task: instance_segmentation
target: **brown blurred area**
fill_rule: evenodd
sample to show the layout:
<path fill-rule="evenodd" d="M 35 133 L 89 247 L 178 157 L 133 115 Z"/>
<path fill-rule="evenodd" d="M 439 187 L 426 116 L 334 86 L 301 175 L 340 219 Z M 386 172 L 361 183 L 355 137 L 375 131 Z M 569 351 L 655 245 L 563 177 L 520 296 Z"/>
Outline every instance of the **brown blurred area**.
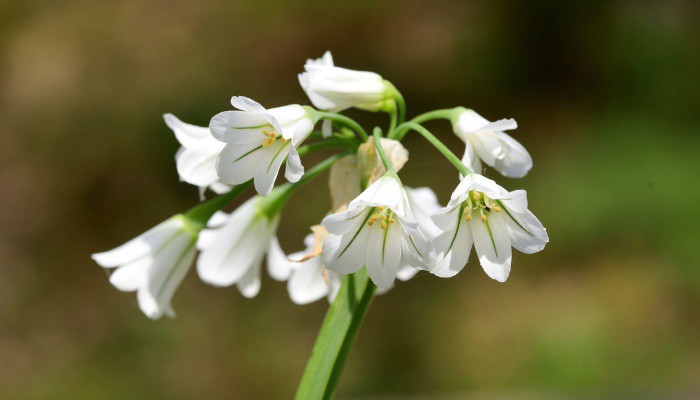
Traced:
<path fill-rule="evenodd" d="M 432 109 L 463 105 L 490 119 L 515 117 L 520 125 L 514 136 L 530 150 L 536 164 L 525 180 L 508 180 L 487 172 L 509 189 L 526 188 L 532 210 L 547 225 L 552 243 L 537 255 L 514 254 L 513 274 L 505 285 L 490 280 L 475 262 L 449 281 L 423 274 L 374 300 L 340 384 L 338 399 L 700 398 L 700 298 L 699 213 L 700 87 L 700 6 L 694 1 L 494 1 L 351 1 L 77 1 L 6 1 L 0 3 L 0 399 L 233 398 L 292 398 L 328 303 L 322 301 L 303 307 L 290 303 L 285 285 L 265 278 L 260 296 L 247 301 L 233 288 L 206 287 L 192 270 L 172 301 L 179 317 L 152 322 L 140 313 L 133 295 L 117 292 L 89 255 L 118 245 L 197 202 L 197 189 L 178 181 L 173 157 L 179 145 L 160 117 L 168 111 L 193 124 L 206 125 L 213 114 L 228 109 L 231 95 L 246 95 L 269 107 L 308 102 L 296 79 L 305 60 L 331 50 L 338 65 L 381 73 L 405 95 L 409 116 Z M 299 250 L 309 226 L 318 222 L 329 206 L 323 178 L 297 194 L 282 217 L 279 236 L 285 251 Z M 405 140 L 412 157 L 401 175 L 408 186 L 432 186 L 444 203 L 458 180 L 455 171 L 419 138 Z M 434 122 L 427 126 L 461 155 L 460 145 L 447 123 Z M 349 114 L 366 124 L 387 124 L 384 116 L 353 111 Z M 321 158 L 305 157 L 307 168 Z"/>

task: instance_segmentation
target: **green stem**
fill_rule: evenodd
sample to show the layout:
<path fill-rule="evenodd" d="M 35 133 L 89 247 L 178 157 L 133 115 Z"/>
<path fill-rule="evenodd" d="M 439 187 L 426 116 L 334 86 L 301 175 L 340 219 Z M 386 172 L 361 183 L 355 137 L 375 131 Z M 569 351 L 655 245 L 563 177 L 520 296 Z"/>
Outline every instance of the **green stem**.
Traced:
<path fill-rule="evenodd" d="M 408 122 L 402 125 L 419 133 L 430 143 L 449 161 L 454 165 L 461 174 L 465 176 L 473 172 L 463 164 L 461 160 L 453 153 L 438 139 L 424 127 L 416 123 Z"/>
<path fill-rule="evenodd" d="M 326 112 L 317 111 L 317 114 L 320 119 L 329 119 L 349 127 L 355 131 L 359 135 L 363 142 L 368 140 L 368 136 L 366 132 L 362 126 L 352 119 L 348 117 L 341 114 Z"/>
<path fill-rule="evenodd" d="M 184 214 L 192 223 L 196 224 L 195 228 L 200 230 L 204 228 L 212 215 L 225 206 L 232 200 L 246 190 L 253 183 L 252 179 L 244 183 L 236 186 L 235 186 L 228 192 L 210 200 L 202 203 L 192 208 Z"/>
<path fill-rule="evenodd" d="M 342 285 L 324 320 L 302 378 L 295 399 L 300 400 L 332 399 L 344 366 L 377 287 L 371 282 L 364 268 L 353 274 L 345 277 Z"/>
<path fill-rule="evenodd" d="M 374 143 L 381 160 L 387 172 L 391 172 L 395 175 L 396 173 L 388 157 L 385 152 L 381 143 L 381 139 L 382 137 L 381 133 L 381 129 L 375 126 L 373 133 Z"/>
<path fill-rule="evenodd" d="M 402 140 L 407 132 L 411 130 L 411 127 L 407 124 L 414 123 L 420 124 L 431 120 L 440 119 L 448 119 L 448 120 L 452 118 L 456 109 L 441 109 L 424 113 L 419 115 L 415 117 L 409 121 L 400 125 L 393 133 L 390 137 L 396 140 Z"/>
<path fill-rule="evenodd" d="M 337 160 L 353 153 L 351 152 L 344 152 L 332 156 L 321 162 L 305 172 L 298 182 L 290 183 L 286 183 L 275 188 L 268 197 L 262 199 L 261 207 L 266 211 L 268 215 L 275 215 L 279 213 L 293 193 L 301 187 L 318 176 L 333 165 Z"/>

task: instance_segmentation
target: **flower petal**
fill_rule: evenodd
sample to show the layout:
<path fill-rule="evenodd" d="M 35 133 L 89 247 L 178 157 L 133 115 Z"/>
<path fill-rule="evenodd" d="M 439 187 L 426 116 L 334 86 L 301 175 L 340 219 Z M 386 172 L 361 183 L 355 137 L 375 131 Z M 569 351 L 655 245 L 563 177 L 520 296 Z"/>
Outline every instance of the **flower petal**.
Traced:
<path fill-rule="evenodd" d="M 290 182 L 297 182 L 303 176 L 304 172 L 304 168 L 301 162 L 300 156 L 293 144 L 289 148 L 289 152 L 287 156 L 287 161 L 285 171 L 285 178 Z"/>
<path fill-rule="evenodd" d="M 364 207 L 359 207 L 354 209 L 336 213 L 326 216 L 321 223 L 326 229 L 329 232 L 337 235 L 341 235 L 345 234 L 354 228 L 358 228 L 358 222 L 364 223 L 367 217 L 368 209 Z"/>
<path fill-rule="evenodd" d="M 272 278 L 278 281 L 286 281 L 289 277 L 292 271 L 291 263 L 287 258 L 280 246 L 277 238 L 273 236 L 268 250 L 267 257 L 268 272 Z"/>
<path fill-rule="evenodd" d="M 249 143 L 242 145 L 226 145 L 218 157 L 216 164 L 216 169 L 219 177 L 225 182 L 236 185 L 246 182 L 254 177 L 257 169 L 267 155 L 267 149 L 262 147 L 259 143 Z"/>
<path fill-rule="evenodd" d="M 476 130 L 476 132 L 501 132 L 501 131 L 517 129 L 517 122 L 512 118 L 510 119 L 501 119 L 494 122 L 491 122 L 483 126 Z"/>
<path fill-rule="evenodd" d="M 260 115 L 243 111 L 226 111 L 215 115 L 210 121 L 209 128 L 214 139 L 230 144 L 238 145 L 252 142 L 261 143 L 266 137 L 263 133 L 264 130 L 271 130 L 275 128 L 264 118 Z"/>
<path fill-rule="evenodd" d="M 263 155 L 256 169 L 254 180 L 254 185 L 257 192 L 263 197 L 267 197 L 271 192 L 283 161 L 288 154 L 292 144 L 279 140 L 268 147 L 264 149 Z"/>
<path fill-rule="evenodd" d="M 328 234 L 323 245 L 323 257 L 324 263 L 328 269 L 342 275 L 353 273 L 360 269 L 365 263 L 366 251 L 369 234 L 369 230 L 363 223 L 354 231 L 342 236 L 332 234 Z"/>
<path fill-rule="evenodd" d="M 475 249 L 479 257 L 480 264 L 489 277 L 500 282 L 506 282 L 511 269 L 512 253 L 510 238 L 506 224 L 501 214 L 497 212 L 493 212 L 488 215 L 488 220 L 484 223 L 478 218 L 473 218 L 469 224 L 472 231 Z"/>
<path fill-rule="evenodd" d="M 147 270 L 154 261 L 151 257 L 145 257 L 136 261 L 118 268 L 109 276 L 110 283 L 116 288 L 121 291 L 130 292 L 135 291 L 146 284 L 147 280 Z"/>
<path fill-rule="evenodd" d="M 532 212 L 528 210 L 519 213 L 512 210 L 505 209 L 506 214 L 504 216 L 509 233 L 512 246 L 523 253 L 530 254 L 541 251 L 549 241 L 548 235 L 545 228 Z"/>
<path fill-rule="evenodd" d="M 297 304 L 307 304 L 317 300 L 328 295 L 330 291 L 329 284 L 324 280 L 322 258 L 319 255 L 297 265 L 299 266 L 289 280 L 288 285 L 288 290 L 291 300 Z M 326 271 L 326 274 L 331 274 L 334 272 Z"/>
<path fill-rule="evenodd" d="M 462 163 L 475 173 L 481 174 L 483 170 L 482 164 L 480 159 L 475 152 L 474 148 L 468 139 L 466 142 L 465 150 L 464 154 L 462 158 Z"/>
<path fill-rule="evenodd" d="M 474 240 L 472 234 L 469 224 L 461 216 L 455 230 L 447 231 L 439 235 L 435 240 L 435 247 L 438 254 L 433 267 L 430 272 L 439 277 L 445 278 L 454 276 L 464 268 L 468 260 Z"/>
<path fill-rule="evenodd" d="M 200 147 L 203 143 L 207 143 L 213 140 L 210 130 L 206 127 L 197 126 L 185 123 L 172 114 L 167 114 L 162 115 L 166 124 L 174 133 L 177 139 L 182 146 L 189 149 L 194 149 Z"/>
<path fill-rule="evenodd" d="M 403 201 L 403 192 L 400 184 L 395 178 L 388 176 L 383 176 L 373 183 L 355 199 L 349 204 L 348 208 L 353 208 L 353 206 L 360 204 L 373 207 L 380 206 L 386 206 L 395 211 L 399 208 L 399 204 Z"/>
<path fill-rule="evenodd" d="M 526 175 L 533 166 L 532 158 L 525 148 L 517 141 L 507 134 L 502 132 L 497 132 L 496 134 L 502 144 L 504 150 L 504 154 L 496 159 L 493 166 L 498 172 L 507 177 L 516 178 L 520 178 Z"/>
<path fill-rule="evenodd" d="M 368 273 L 373 282 L 379 287 L 387 287 L 392 285 L 395 279 L 401 259 L 402 231 L 398 223 L 388 224 L 385 230 L 375 225 L 369 229 L 369 236 L 367 244 L 366 267 Z"/>
<path fill-rule="evenodd" d="M 236 284 L 237 287 L 242 295 L 247 298 L 253 298 L 259 293 L 261 285 L 261 278 L 260 278 L 263 256 L 262 254 L 255 260 L 254 260 L 252 265 L 243 276 Z"/>

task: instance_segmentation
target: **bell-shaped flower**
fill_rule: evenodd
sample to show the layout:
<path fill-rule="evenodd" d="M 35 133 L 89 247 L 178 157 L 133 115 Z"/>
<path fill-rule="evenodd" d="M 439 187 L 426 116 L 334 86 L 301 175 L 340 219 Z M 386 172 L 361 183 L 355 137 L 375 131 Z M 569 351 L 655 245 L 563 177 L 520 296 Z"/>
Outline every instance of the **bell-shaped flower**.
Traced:
<path fill-rule="evenodd" d="M 473 244 L 482 267 L 491 278 L 501 282 L 506 281 L 511 269 L 512 247 L 524 253 L 530 254 L 542 250 L 549 240 L 546 230 L 535 216 L 528 210 L 526 192 L 522 190 L 509 192 L 491 180 L 477 174 L 469 174 L 461 182 L 454 191 L 447 206 L 434 213 L 432 217 L 434 222 L 443 232 L 435 238 L 434 245 L 438 255 L 437 263 L 431 272 L 439 277 L 451 277 L 463 269 L 468 259 Z"/>
<path fill-rule="evenodd" d="M 533 165 L 532 158 L 524 147 L 517 141 L 503 131 L 518 128 L 515 119 L 503 119 L 493 122 L 487 120 L 472 110 L 463 108 L 452 120 L 454 132 L 466 143 L 465 152 L 462 161 L 475 173 L 482 173 L 482 162 L 492 167 L 504 176 L 512 178 L 520 178 L 526 175 Z"/>
<path fill-rule="evenodd" d="M 305 72 L 299 75 L 299 82 L 316 108 L 337 112 L 353 107 L 369 111 L 392 111 L 394 106 L 395 89 L 390 83 L 374 72 L 358 71 L 334 66 L 332 55 L 328 51 L 320 58 L 315 60 L 309 59 L 305 65 Z"/>
<path fill-rule="evenodd" d="M 235 185 L 254 179 L 254 185 L 258 193 L 264 197 L 268 196 L 272 189 L 282 163 L 287 158 L 285 176 L 288 181 L 297 182 L 305 172 L 296 149 L 312 132 L 315 122 L 303 106 L 297 105 L 289 105 L 268 110 L 253 100 L 240 96 L 231 98 L 232 105 L 240 110 L 221 112 L 213 117 L 209 127 L 214 138 L 226 143 L 217 160 L 216 168 L 219 176 L 224 182 Z"/>
<path fill-rule="evenodd" d="M 417 222 L 419 234 L 414 234 L 412 238 L 419 248 L 424 249 L 421 259 L 413 260 L 412 264 L 421 269 L 430 270 L 434 266 L 437 255 L 431 241 L 442 232 L 433 222 L 431 216 L 441 207 L 433 190 L 427 187 L 415 188 L 404 187 L 406 192 L 409 205 Z M 413 268 L 411 273 L 415 274 L 418 270 Z M 409 272 L 411 268 L 404 271 Z"/>
<path fill-rule="evenodd" d="M 188 183 L 199 187 L 200 198 L 203 198 L 205 190 L 209 188 L 217 194 L 221 194 L 229 191 L 231 187 L 220 180 L 216 168 L 216 160 L 226 144 L 214 139 L 208 127 L 201 127 L 185 123 L 180 120 L 172 114 L 164 114 L 164 119 L 166 124 L 174 133 L 181 146 L 176 155 L 176 162 L 177 170 L 181 180 Z"/>
<path fill-rule="evenodd" d="M 134 239 L 110 251 L 93 254 L 92 258 L 103 268 L 116 268 L 109 278 L 111 284 L 120 290 L 129 292 L 136 291 L 139 306 L 145 315 L 152 319 L 158 319 L 164 314 L 171 317 L 176 316 L 170 304 L 174 293 L 189 270 L 195 255 L 195 243 L 197 239 L 197 229 L 181 214 L 167 220 Z"/>
<path fill-rule="evenodd" d="M 256 296 L 259 291 L 261 283 L 260 279 L 262 263 L 279 223 L 279 214 L 269 216 L 262 206 L 261 198 L 256 196 L 246 202 L 230 214 L 219 212 L 212 217 L 207 224 L 207 228 L 203 229 L 197 242 L 197 247 L 201 253 L 197 261 L 197 273 L 203 281 L 215 286 L 229 286 L 235 284 L 243 296 L 250 298 Z"/>
<path fill-rule="evenodd" d="M 407 199 L 406 193 L 397 177 L 391 174 L 387 174 L 377 180 L 349 204 L 346 210 L 327 216 L 321 223 L 329 232 L 323 246 L 323 259 L 327 268 L 341 275 L 354 273 L 364 265 L 373 282 L 381 288 L 391 286 L 395 279 L 402 261 L 414 266 L 424 258 L 425 248 L 421 245 L 426 239 L 418 241 L 414 238 L 421 235 Z"/>
<path fill-rule="evenodd" d="M 315 233 L 307 235 L 304 241 L 307 250 L 297 252 L 287 255 L 283 252 L 277 240 L 273 240 L 268 255 L 268 261 L 271 277 L 282 281 L 286 280 L 290 297 L 293 302 L 301 305 L 310 303 L 325 297 L 332 303 L 335 298 L 342 283 L 342 276 L 325 268 L 323 260 L 321 247 L 325 238 L 328 233 L 323 226 L 315 226 L 311 228 Z M 397 279 L 404 281 L 411 279 L 419 270 L 403 262 L 397 273 Z M 392 286 L 377 289 L 377 294 L 382 294 L 389 290 Z"/>

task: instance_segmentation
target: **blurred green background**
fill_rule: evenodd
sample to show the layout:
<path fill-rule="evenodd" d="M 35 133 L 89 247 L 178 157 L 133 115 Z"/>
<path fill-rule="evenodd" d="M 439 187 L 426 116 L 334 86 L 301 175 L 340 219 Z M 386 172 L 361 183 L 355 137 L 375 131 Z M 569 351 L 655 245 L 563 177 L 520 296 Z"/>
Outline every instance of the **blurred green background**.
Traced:
<path fill-rule="evenodd" d="M 285 285 L 265 278 L 260 296 L 248 301 L 233 288 L 206 287 L 192 271 L 172 301 L 179 317 L 152 322 L 140 313 L 133 295 L 117 292 L 89 254 L 112 248 L 198 201 L 196 189 L 178 181 L 173 158 L 178 144 L 160 116 L 169 111 L 189 122 L 205 126 L 213 114 L 228 109 L 230 95 L 246 95 L 269 107 L 307 100 L 296 79 L 305 60 L 331 49 L 339 66 L 379 72 L 405 94 L 411 116 L 434 108 L 470 106 L 490 120 L 514 116 L 521 126 L 513 135 L 529 149 L 536 164 L 525 180 L 505 180 L 489 170 L 507 189 L 528 189 L 531 209 L 549 229 L 551 242 L 541 254 L 515 254 L 512 275 L 505 285 L 490 280 L 474 261 L 457 277 L 446 280 L 423 274 L 375 299 L 348 363 L 337 397 L 345 399 L 700 398 L 700 254 L 698 250 L 700 147 L 700 5 L 693 1 L 493 1 L 350 1 L 31 1 L 0 1 L 0 399 L 156 399 L 291 398 L 328 304 L 324 300 L 304 307 L 290 303 Z M 317 223 L 329 207 L 324 178 L 296 195 L 283 217 L 279 235 L 285 251 L 299 250 L 309 225 Z M 405 140 L 412 157 L 402 176 L 409 186 L 432 185 L 444 203 L 457 181 L 453 169 L 415 135 Z M 428 127 L 461 154 L 461 146 L 446 123 L 435 122 Z M 384 116 L 350 113 L 367 124 L 386 123 Z M 307 169 L 320 157 L 305 157 Z"/>

